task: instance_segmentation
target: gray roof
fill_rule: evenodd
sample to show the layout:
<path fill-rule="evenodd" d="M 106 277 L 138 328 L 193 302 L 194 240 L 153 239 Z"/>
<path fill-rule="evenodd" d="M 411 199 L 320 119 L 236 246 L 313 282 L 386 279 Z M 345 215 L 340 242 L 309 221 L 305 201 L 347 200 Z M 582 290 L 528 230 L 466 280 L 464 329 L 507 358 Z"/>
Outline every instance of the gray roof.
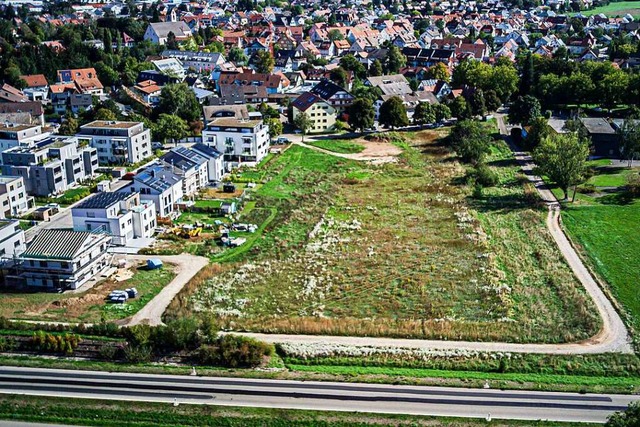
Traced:
<path fill-rule="evenodd" d="M 581 123 L 584 125 L 589 134 L 615 134 L 615 130 L 611 126 L 604 118 L 580 118 Z"/>
<path fill-rule="evenodd" d="M 134 176 L 134 181 L 140 182 L 152 189 L 161 193 L 170 188 L 177 183 L 181 181 L 181 178 L 162 165 L 156 164 L 157 165 L 152 165 L 148 168 Z"/>
<path fill-rule="evenodd" d="M 89 233 L 64 229 L 45 229 L 40 232 L 31 243 L 21 257 L 26 258 L 59 259 L 64 259 L 71 260 L 86 247 L 89 239 L 100 238 L 105 236 Z"/>
<path fill-rule="evenodd" d="M 200 154 L 207 157 L 216 159 L 223 155 L 223 154 L 214 148 L 201 143 L 198 143 L 194 145 L 191 148 Z"/>
<path fill-rule="evenodd" d="M 131 193 L 113 192 L 99 192 L 87 198 L 78 205 L 77 205 L 71 209 L 104 209 L 128 198 L 131 196 Z"/>

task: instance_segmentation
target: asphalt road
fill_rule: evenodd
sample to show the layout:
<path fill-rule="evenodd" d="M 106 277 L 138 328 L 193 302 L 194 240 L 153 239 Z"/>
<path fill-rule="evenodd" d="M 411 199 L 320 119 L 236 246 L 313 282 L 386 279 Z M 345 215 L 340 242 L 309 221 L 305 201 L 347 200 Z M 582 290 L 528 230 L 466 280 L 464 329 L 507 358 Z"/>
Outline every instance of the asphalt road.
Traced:
<path fill-rule="evenodd" d="M 425 415 L 504 419 L 603 422 L 611 412 L 625 409 L 630 402 L 640 400 L 640 396 L 559 393 L 409 386 L 351 383 L 317 382 L 303 382 L 279 380 L 137 374 L 39 369 L 12 367 L 0 367 L 0 393 L 136 401 L 151 401 L 175 404 L 200 404 L 338 411 Z"/>

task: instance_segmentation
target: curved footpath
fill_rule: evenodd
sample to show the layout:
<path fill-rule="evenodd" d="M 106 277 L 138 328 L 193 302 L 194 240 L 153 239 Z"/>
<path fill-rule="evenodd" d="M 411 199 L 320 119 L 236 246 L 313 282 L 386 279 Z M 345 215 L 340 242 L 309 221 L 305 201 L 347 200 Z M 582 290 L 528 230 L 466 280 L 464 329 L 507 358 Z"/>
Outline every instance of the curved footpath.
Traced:
<path fill-rule="evenodd" d="M 587 340 L 575 343 L 557 344 L 528 344 L 493 342 L 448 341 L 363 337 L 296 335 L 249 333 L 241 334 L 272 343 L 296 343 L 312 345 L 343 345 L 384 348 L 397 347 L 426 350 L 464 350 L 473 351 L 554 354 L 592 354 L 612 352 L 633 353 L 628 332 L 621 318 L 581 260 L 561 228 L 559 221 L 560 204 L 541 178 L 533 174 L 534 165 L 530 156 L 511 147 L 516 160 L 521 164 L 523 172 L 533 184 L 542 198 L 549 205 L 549 213 L 547 219 L 547 227 L 568 264 L 594 302 L 602 320 L 602 328 L 596 335 Z M 502 135 L 508 135 L 501 115 L 496 118 Z M 308 148 L 334 155 L 334 153 L 304 144 Z"/>
<path fill-rule="evenodd" d="M 159 325 L 162 324 L 162 316 L 173 299 L 192 278 L 203 268 L 210 262 L 207 258 L 182 253 L 184 254 L 169 256 L 154 256 L 126 255 L 127 260 L 145 261 L 151 258 L 157 258 L 165 262 L 175 265 L 175 270 L 176 275 L 172 281 L 166 286 L 150 301 L 139 311 L 125 322 L 122 326 L 131 326 L 139 324 Z"/>

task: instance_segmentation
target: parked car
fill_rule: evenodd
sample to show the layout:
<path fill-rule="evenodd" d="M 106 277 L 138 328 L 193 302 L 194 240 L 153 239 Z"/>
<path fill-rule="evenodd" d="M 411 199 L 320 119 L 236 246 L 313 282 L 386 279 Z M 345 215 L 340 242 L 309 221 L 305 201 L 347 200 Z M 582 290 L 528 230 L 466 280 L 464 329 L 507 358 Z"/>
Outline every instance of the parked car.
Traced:
<path fill-rule="evenodd" d="M 285 145 L 290 143 L 291 142 L 288 138 L 284 137 L 279 137 L 274 141 L 272 142 L 276 145 Z"/>

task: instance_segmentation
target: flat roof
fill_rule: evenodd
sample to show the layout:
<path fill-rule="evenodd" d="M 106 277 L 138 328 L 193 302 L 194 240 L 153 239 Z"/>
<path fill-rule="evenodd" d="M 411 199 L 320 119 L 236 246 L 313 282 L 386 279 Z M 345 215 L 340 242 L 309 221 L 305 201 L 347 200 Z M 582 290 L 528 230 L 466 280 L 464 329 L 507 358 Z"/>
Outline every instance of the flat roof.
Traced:
<path fill-rule="evenodd" d="M 127 129 L 135 126 L 140 124 L 141 122 L 116 121 L 115 121 L 94 121 L 84 125 L 80 128 L 102 128 L 123 129 Z"/>
<path fill-rule="evenodd" d="M 615 134 L 615 131 L 605 118 L 581 118 L 580 120 L 590 134 Z"/>
<path fill-rule="evenodd" d="M 0 130 L 7 131 L 12 131 L 16 132 L 29 129 L 35 128 L 39 126 L 40 125 L 19 124 L 11 124 L 4 123 L 0 124 Z"/>
<path fill-rule="evenodd" d="M 0 176 L 0 183 L 6 183 L 11 182 L 20 178 L 22 177 L 18 176 L 10 176 L 4 175 L 6 176 Z"/>
<path fill-rule="evenodd" d="M 216 118 L 207 124 L 210 126 L 238 127 L 245 128 L 253 128 L 261 124 L 262 120 L 254 120 L 238 119 L 230 117 L 224 117 L 220 118 Z"/>

